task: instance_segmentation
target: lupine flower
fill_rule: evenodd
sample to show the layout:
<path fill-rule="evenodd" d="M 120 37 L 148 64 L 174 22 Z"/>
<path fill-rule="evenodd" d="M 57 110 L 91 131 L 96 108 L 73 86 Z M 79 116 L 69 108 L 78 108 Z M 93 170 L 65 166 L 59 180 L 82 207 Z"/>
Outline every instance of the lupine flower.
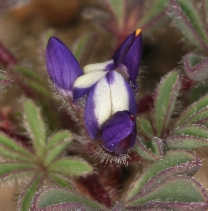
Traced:
<path fill-rule="evenodd" d="M 55 37 L 51 37 L 49 40 L 46 51 L 46 57 L 48 74 L 58 90 L 62 95 L 71 97 L 72 99 L 72 93 L 74 81 L 80 76 L 83 74 L 81 69 L 76 59 L 70 51 L 65 45 L 62 41 Z"/>
<path fill-rule="evenodd" d="M 55 38 L 51 38 L 47 47 L 47 62 L 48 72 L 51 78 L 61 93 L 63 92 L 72 95 L 72 89 L 73 91 L 73 100 L 75 101 L 87 94 L 84 116 L 87 131 L 92 139 L 95 140 L 101 139 L 103 147 L 109 151 L 117 154 L 124 153 L 134 145 L 136 134 L 135 118 L 136 112 L 136 103 L 133 90 L 137 87 L 136 82 L 136 78 L 138 73 L 141 57 L 141 44 L 142 40 L 141 35 L 141 30 L 138 29 L 127 37 L 126 39 L 117 50 L 111 60 L 106 62 L 88 65 L 83 68 L 84 75 L 82 75 L 81 70 L 75 58 L 62 42 Z M 70 75 L 73 77 L 69 79 L 64 77 L 70 77 Z"/>

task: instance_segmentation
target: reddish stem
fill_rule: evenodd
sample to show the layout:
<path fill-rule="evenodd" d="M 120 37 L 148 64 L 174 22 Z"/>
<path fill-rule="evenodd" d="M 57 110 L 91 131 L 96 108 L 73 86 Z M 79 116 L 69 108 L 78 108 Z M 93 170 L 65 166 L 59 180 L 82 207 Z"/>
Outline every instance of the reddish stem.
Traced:
<path fill-rule="evenodd" d="M 18 63 L 16 59 L 4 46 L 0 43 L 0 61 L 3 65 L 7 67 L 11 67 L 17 64 Z"/>
<path fill-rule="evenodd" d="M 98 175 L 94 175 L 96 174 L 92 175 L 91 175 L 85 178 L 81 178 L 79 181 L 87 188 L 89 192 L 93 197 L 94 199 L 103 204 L 107 206 L 107 207 L 111 207 L 112 206 L 112 202 L 110 197 L 108 193 L 106 191 L 102 186 L 100 182 L 99 181 Z"/>

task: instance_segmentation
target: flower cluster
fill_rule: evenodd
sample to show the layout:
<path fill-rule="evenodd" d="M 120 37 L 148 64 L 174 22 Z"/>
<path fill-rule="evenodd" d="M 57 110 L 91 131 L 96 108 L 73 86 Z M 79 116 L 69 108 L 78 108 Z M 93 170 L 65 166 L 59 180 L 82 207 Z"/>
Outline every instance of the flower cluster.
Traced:
<path fill-rule="evenodd" d="M 138 29 L 129 35 L 115 52 L 111 60 L 106 62 L 87 65 L 82 70 L 76 59 L 64 44 L 64 43 L 57 38 L 53 37 L 50 38 L 47 46 L 46 55 L 48 73 L 50 76 L 60 94 L 69 97 L 76 103 L 78 99 L 87 96 L 86 101 L 84 115 L 85 126 L 90 137 L 94 140 L 101 140 L 103 148 L 116 154 L 126 153 L 126 151 L 134 145 L 136 137 L 136 122 L 135 124 L 136 108 L 135 93 L 137 90 L 136 78 L 138 74 L 142 51 L 142 42 L 141 29 Z"/>

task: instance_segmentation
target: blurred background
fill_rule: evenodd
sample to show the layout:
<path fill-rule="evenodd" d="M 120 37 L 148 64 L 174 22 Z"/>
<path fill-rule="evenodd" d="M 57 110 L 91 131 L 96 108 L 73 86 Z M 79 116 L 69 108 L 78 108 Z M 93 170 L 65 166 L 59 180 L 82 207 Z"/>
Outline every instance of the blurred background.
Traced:
<path fill-rule="evenodd" d="M 163 4 L 158 10 L 156 16 L 147 16 L 152 13 L 154 4 L 154 0 L 130 0 L 127 4 L 123 4 L 123 0 L 111 1 L 115 2 L 115 8 L 109 4 L 110 0 L 50 0 L 0 0 L 0 61 L 2 71 L 9 71 L 12 66 L 17 64 L 33 71 L 45 80 L 45 86 L 49 91 L 48 78 L 46 73 L 45 56 L 45 49 L 48 39 L 51 35 L 59 37 L 77 56 L 82 67 L 86 64 L 106 61 L 110 59 L 114 51 L 123 40 L 124 38 L 138 27 L 142 27 L 143 39 L 143 56 L 141 70 L 141 76 L 139 82 L 139 98 L 153 90 L 161 77 L 167 72 L 180 66 L 181 57 L 189 52 L 194 50 L 193 47 L 184 41 L 180 31 L 171 26 L 171 21 L 167 14 L 167 5 Z M 13 110 L 19 107 L 21 100 L 28 95 L 24 93 L 24 87 L 20 87 L 15 81 L 1 93 L 0 102 L 1 107 L 0 118 L 0 127 L 7 127 L 7 118 Z M 0 192 L 0 211 L 16 211 L 15 205 L 17 198 L 15 193 L 19 186 L 15 182 L 9 186 L 2 185 Z M 195 177 L 199 179 L 208 188 L 207 178 L 208 174 L 206 160 L 203 160 L 203 165 Z M 205 149 L 197 153 L 203 158 L 207 156 L 207 150 Z M 125 14 L 115 12 L 120 10 L 125 10 Z M 12 57 L 8 59 L 5 52 L 6 52 Z"/>

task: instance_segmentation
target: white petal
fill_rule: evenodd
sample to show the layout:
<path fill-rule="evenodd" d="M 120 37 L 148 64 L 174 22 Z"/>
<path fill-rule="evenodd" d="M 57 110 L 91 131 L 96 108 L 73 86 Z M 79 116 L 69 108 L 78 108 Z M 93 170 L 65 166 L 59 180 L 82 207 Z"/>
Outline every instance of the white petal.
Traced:
<path fill-rule="evenodd" d="M 84 74 L 94 71 L 104 70 L 106 66 L 107 65 L 113 63 L 113 60 L 110 60 L 102 63 L 98 63 L 86 65 L 83 69 Z"/>
<path fill-rule="evenodd" d="M 114 71 L 113 72 L 114 79 L 113 83 L 109 83 L 106 78 L 107 77 L 103 77 L 97 84 L 95 88 L 94 98 L 95 110 L 95 114 L 97 118 L 99 126 L 100 126 L 108 120 L 112 114 L 116 113 L 118 111 L 128 110 L 129 108 L 129 97 L 128 92 L 125 85 L 125 82 L 122 76 L 118 73 Z"/>
<path fill-rule="evenodd" d="M 86 88 L 90 87 L 96 83 L 98 81 L 104 76 L 106 75 L 108 71 L 105 71 L 102 70 L 98 71 L 90 72 L 77 78 L 74 83 L 74 88 Z"/>

